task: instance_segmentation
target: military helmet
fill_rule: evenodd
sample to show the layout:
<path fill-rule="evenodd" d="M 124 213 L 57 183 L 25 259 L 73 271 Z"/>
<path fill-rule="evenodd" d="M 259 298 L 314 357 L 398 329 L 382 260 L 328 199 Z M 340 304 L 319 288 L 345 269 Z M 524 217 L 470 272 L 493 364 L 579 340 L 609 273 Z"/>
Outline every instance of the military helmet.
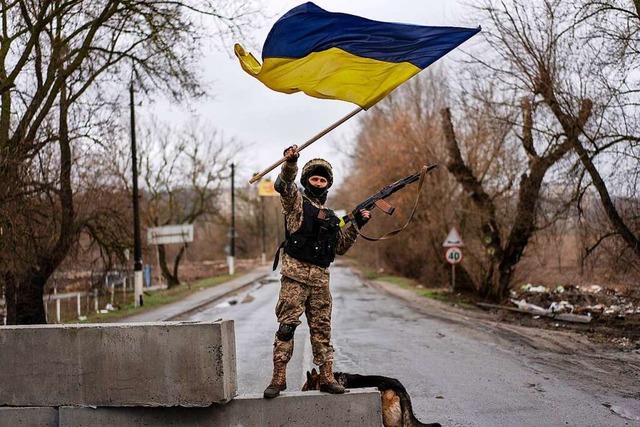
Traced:
<path fill-rule="evenodd" d="M 301 178 L 300 183 L 306 188 L 309 178 L 314 175 L 321 176 L 327 179 L 327 189 L 331 187 L 333 183 L 333 173 L 331 164 L 323 159 L 317 158 L 311 160 L 305 164 L 302 170 Z"/>

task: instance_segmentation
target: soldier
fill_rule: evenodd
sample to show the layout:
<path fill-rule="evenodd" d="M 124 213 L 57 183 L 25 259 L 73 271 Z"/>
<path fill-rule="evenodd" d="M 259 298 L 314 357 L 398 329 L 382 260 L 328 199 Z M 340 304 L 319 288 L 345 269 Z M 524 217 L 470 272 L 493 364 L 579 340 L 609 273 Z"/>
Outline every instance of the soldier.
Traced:
<path fill-rule="evenodd" d="M 284 250 L 281 271 L 281 285 L 279 299 L 275 309 L 279 326 L 275 336 L 273 356 L 273 376 L 271 382 L 264 392 L 264 398 L 276 398 L 286 387 L 286 367 L 293 353 L 295 328 L 301 323 L 300 317 L 304 312 L 309 326 L 314 362 L 320 369 L 320 391 L 337 394 L 344 393 L 345 389 L 335 381 L 333 374 L 333 348 L 331 344 L 331 317 L 332 299 L 329 286 L 329 267 L 336 254 L 343 255 L 355 243 L 358 232 L 353 226 L 340 228 L 340 220 L 333 212 L 324 206 L 328 190 L 333 185 L 333 174 L 331 165 L 323 159 L 313 159 L 303 167 L 300 181 L 304 189 L 303 194 L 295 184 L 299 154 L 295 145 L 286 149 L 284 153 L 286 159 L 275 183 L 275 189 L 281 196 L 286 228 L 285 235 L 286 239 L 281 246 Z M 362 210 L 354 218 L 361 228 L 370 219 L 370 211 Z"/>

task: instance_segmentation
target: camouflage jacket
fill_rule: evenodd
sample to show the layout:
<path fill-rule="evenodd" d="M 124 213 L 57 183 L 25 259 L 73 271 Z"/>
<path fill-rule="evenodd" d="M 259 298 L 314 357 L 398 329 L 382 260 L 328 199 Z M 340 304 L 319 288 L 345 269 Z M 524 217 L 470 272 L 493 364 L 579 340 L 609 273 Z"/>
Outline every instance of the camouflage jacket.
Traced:
<path fill-rule="evenodd" d="M 289 233 L 293 233 L 299 229 L 303 220 L 303 195 L 296 185 L 295 180 L 298 169 L 296 162 L 284 162 L 280 174 L 280 179 L 285 183 L 284 190 L 280 193 L 286 227 Z M 290 257 L 283 250 L 282 257 L 281 274 L 295 280 L 311 286 L 329 286 L 329 268 L 325 268 Z M 336 250 L 336 255 L 344 255 L 355 242 L 358 234 L 354 227 L 350 226 L 340 228 Z M 326 209 L 326 207 L 313 198 L 308 198 L 316 207 Z"/>

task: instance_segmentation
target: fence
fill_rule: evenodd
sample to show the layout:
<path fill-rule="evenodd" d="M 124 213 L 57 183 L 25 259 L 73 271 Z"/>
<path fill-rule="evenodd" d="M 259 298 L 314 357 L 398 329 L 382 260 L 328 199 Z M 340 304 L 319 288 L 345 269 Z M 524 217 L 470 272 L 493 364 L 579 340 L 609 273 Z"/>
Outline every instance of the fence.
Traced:
<path fill-rule="evenodd" d="M 118 309 L 133 302 L 134 295 L 133 284 L 133 272 L 129 270 L 107 272 L 105 276 L 104 286 L 101 290 L 95 289 L 89 291 L 58 294 L 54 288 L 54 293 L 44 296 L 44 304 L 47 323 L 63 323 L 70 320 L 84 320 L 88 312 L 100 312 L 104 313 Z"/>
<path fill-rule="evenodd" d="M 95 289 L 88 291 L 57 293 L 54 287 L 54 293 L 45 295 L 44 302 L 47 323 L 61 323 L 84 318 L 89 312 L 107 311 L 114 310 L 132 303 L 134 298 L 133 287 L 133 271 L 125 269 L 104 273 L 104 285 L 101 290 Z M 226 261 L 205 261 L 200 263 L 191 263 L 183 266 L 181 276 L 182 280 L 189 281 L 226 274 L 227 266 Z M 261 264 L 259 259 L 242 259 L 236 261 L 237 271 L 245 271 Z M 144 290 L 156 289 L 161 286 L 151 286 L 152 270 L 145 268 Z M 0 324 L 6 325 L 6 306 L 3 295 L 0 295 Z M 66 287 L 66 281 L 57 277 L 56 286 Z M 90 273 L 80 279 L 76 279 L 75 284 L 80 280 L 92 281 Z"/>

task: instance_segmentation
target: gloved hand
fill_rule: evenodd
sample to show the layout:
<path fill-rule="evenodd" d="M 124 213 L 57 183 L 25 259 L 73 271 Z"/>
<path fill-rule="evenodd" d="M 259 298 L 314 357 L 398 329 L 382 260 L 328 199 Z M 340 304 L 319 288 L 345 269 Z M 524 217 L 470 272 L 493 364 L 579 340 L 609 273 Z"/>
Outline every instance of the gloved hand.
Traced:
<path fill-rule="evenodd" d="M 362 228 L 363 226 L 367 224 L 371 217 L 370 211 L 363 209 L 362 209 L 354 215 L 355 220 L 358 227 L 358 228 Z"/>
<path fill-rule="evenodd" d="M 299 157 L 299 153 L 297 150 L 297 145 L 292 145 L 284 150 L 283 155 L 287 160 L 287 162 L 293 162 L 291 163 L 297 162 L 297 161 Z"/>

